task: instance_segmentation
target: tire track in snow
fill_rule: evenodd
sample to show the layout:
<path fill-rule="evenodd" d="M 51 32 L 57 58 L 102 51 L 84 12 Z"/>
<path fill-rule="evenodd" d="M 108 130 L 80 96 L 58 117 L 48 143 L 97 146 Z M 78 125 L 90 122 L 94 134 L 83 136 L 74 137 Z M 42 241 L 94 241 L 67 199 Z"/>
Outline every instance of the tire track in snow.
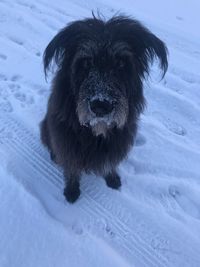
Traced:
<path fill-rule="evenodd" d="M 18 7 L 23 10 L 24 9 L 35 19 L 39 21 L 50 30 L 54 32 L 55 30 L 56 32 L 60 29 L 58 28 L 64 27 L 67 21 L 67 14 L 65 18 L 64 18 L 64 14 L 56 12 L 53 8 L 49 8 L 48 4 L 47 3 L 46 8 L 42 8 L 41 5 L 43 3 L 38 3 L 30 4 L 25 1 L 23 1 L 19 0 L 15 2 L 16 7 Z M 68 16 L 71 18 L 72 18 L 70 15 Z"/>
<path fill-rule="evenodd" d="M 134 231 L 129 221 L 132 215 L 132 214 L 121 206 L 116 207 L 108 202 L 106 195 L 90 184 L 88 186 L 85 182 L 82 186 L 84 193 L 81 200 L 87 204 L 81 207 L 86 215 L 92 218 L 93 222 L 90 221 L 90 227 L 93 227 L 92 233 L 96 234 L 94 222 L 99 220 L 99 218 L 105 222 L 109 221 L 109 226 L 105 229 L 107 233 L 111 235 L 114 239 L 112 245 L 116 247 L 116 250 L 127 258 L 132 263 L 140 263 L 140 266 L 152 266 L 159 267 L 170 266 L 167 258 L 148 244 L 136 233 Z M 24 129 L 22 125 L 13 119 L 9 117 L 4 116 L 4 118 L 0 117 L 0 121 L 2 126 L 0 132 L 0 143 L 2 143 L 22 160 L 27 163 L 29 169 L 39 174 L 37 180 L 28 182 L 38 183 L 39 187 L 39 180 L 43 180 L 43 182 L 52 184 L 55 192 L 56 189 L 62 190 L 63 180 L 62 172 L 57 169 L 50 161 L 47 153 L 41 146 L 39 142 L 28 130 Z M 25 176 L 23 179 L 27 179 Z"/>

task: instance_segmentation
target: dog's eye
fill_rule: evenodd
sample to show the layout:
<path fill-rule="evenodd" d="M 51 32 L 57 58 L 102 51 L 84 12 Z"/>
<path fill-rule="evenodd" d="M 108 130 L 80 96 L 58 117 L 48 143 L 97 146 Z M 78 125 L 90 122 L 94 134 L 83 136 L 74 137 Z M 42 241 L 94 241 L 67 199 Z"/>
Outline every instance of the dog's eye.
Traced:
<path fill-rule="evenodd" d="M 125 68 L 126 64 L 125 60 L 121 59 L 120 59 L 117 64 L 118 68 L 121 69 Z"/>
<path fill-rule="evenodd" d="M 91 67 L 92 63 L 92 59 L 90 58 L 83 58 L 80 60 L 80 64 L 82 68 L 87 69 Z"/>

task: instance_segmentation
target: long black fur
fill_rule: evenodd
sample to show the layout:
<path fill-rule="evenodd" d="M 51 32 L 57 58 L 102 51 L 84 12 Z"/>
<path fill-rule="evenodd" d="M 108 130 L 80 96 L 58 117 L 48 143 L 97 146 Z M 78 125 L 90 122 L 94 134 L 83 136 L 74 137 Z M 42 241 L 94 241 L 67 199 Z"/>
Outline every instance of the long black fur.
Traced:
<path fill-rule="evenodd" d="M 107 185 L 113 188 L 119 188 L 121 184 L 116 168 L 120 161 L 125 158 L 129 150 L 133 144 L 136 133 L 139 116 L 145 106 L 145 102 L 143 94 L 143 80 L 149 73 L 149 67 L 155 58 L 159 59 L 161 68 L 164 76 L 168 66 L 167 57 L 167 50 L 165 44 L 140 23 L 140 22 L 125 16 L 116 16 L 107 21 L 95 17 L 70 23 L 56 35 L 46 48 L 44 55 L 44 67 L 46 76 L 52 64 L 55 63 L 57 67 L 57 71 L 52 84 L 52 91 L 49 100 L 47 113 L 41 124 L 41 138 L 44 145 L 48 147 L 53 160 L 54 160 L 63 167 L 66 180 L 66 185 L 64 193 L 68 201 L 73 202 L 80 196 L 79 181 L 82 172 L 93 172 L 101 175 L 105 178 Z M 112 90 L 118 90 L 119 95 L 123 95 L 128 104 L 128 111 L 124 112 L 126 115 L 126 121 L 122 128 L 115 126 L 107 131 L 106 136 L 100 135 L 95 135 L 91 128 L 86 125 L 81 124 L 77 114 L 77 107 L 79 99 L 80 90 L 87 90 L 87 88 L 94 79 L 90 79 L 90 74 L 92 68 L 96 76 L 100 77 L 104 72 L 104 84 L 108 84 Z M 79 60 L 76 67 L 75 59 L 78 53 L 82 54 L 83 46 L 90 51 L 89 62 L 87 57 L 83 61 Z M 127 52 L 124 60 L 115 50 L 116 45 L 118 50 Z M 96 82 L 92 86 L 97 88 L 101 78 L 97 78 Z"/>

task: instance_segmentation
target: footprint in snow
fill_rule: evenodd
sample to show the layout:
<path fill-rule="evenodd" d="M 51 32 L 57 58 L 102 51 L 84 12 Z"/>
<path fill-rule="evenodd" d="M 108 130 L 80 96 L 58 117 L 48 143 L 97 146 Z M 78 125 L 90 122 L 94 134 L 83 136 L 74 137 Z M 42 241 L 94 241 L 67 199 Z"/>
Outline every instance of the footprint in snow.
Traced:
<path fill-rule="evenodd" d="M 109 225 L 107 225 L 105 229 L 107 234 L 108 234 L 110 238 L 114 238 L 116 234 L 114 233 Z"/>
<path fill-rule="evenodd" d="M 2 85 L 4 86 L 0 86 L 0 99 L 3 100 L 7 100 L 7 99 L 9 95 L 8 91 L 6 87 L 7 86 Z"/>
<path fill-rule="evenodd" d="M 21 107 L 26 107 L 33 104 L 34 102 L 34 97 L 29 95 L 27 95 L 21 92 L 16 92 L 14 95 L 15 98 L 21 103 Z"/>
<path fill-rule="evenodd" d="M 2 112 L 11 113 L 13 110 L 13 108 L 10 102 L 6 100 L 1 102 L 0 103 L 0 111 Z"/>
<path fill-rule="evenodd" d="M 0 74 L 0 81 L 7 81 L 8 80 L 6 76 L 2 74 Z"/>
<path fill-rule="evenodd" d="M 38 57 L 42 56 L 41 55 L 41 51 L 40 53 L 39 51 L 34 54 Z"/>
<path fill-rule="evenodd" d="M 10 88 L 10 92 L 12 93 L 13 97 L 21 103 L 21 107 L 23 107 L 31 105 L 34 103 L 34 97 L 30 95 L 27 95 L 26 93 L 19 91 L 21 90 L 21 86 L 18 84 L 12 82 L 14 81 L 18 81 L 22 77 L 18 75 L 14 75 L 11 79 L 12 83 L 7 86 Z"/>
<path fill-rule="evenodd" d="M 185 129 L 180 125 L 178 123 L 174 122 L 169 119 L 167 119 L 163 124 L 165 125 L 167 129 L 175 134 L 176 134 L 180 136 L 185 136 L 187 133 Z"/>
<path fill-rule="evenodd" d="M 21 102 L 26 102 L 26 95 L 25 94 L 20 92 L 16 92 L 14 95 L 15 98 Z"/>
<path fill-rule="evenodd" d="M 178 16 L 176 16 L 176 19 L 180 21 L 183 21 L 184 19 L 182 17 Z"/>
<path fill-rule="evenodd" d="M 169 188 L 169 194 L 175 199 L 177 203 L 181 208 L 186 213 L 192 217 L 200 220 L 200 198 L 198 199 L 194 196 L 192 192 L 189 191 L 181 192 L 180 188 L 174 185 L 171 185 Z"/>
<path fill-rule="evenodd" d="M 72 225 L 72 228 L 73 232 L 77 235 L 82 235 L 83 234 L 83 230 L 81 226 L 79 224 L 75 223 Z"/>
<path fill-rule="evenodd" d="M 7 59 L 7 56 L 3 54 L 0 54 L 0 59 L 5 60 Z"/>
<path fill-rule="evenodd" d="M 14 37 L 9 37 L 10 41 L 11 41 L 16 44 L 20 46 L 23 46 L 24 44 L 24 43 L 21 39 Z"/>
<path fill-rule="evenodd" d="M 15 82 L 20 80 L 20 79 L 23 77 L 17 74 L 15 76 L 14 74 L 11 78 L 11 81 Z"/>
<path fill-rule="evenodd" d="M 169 131 L 177 135 L 181 136 L 185 136 L 187 133 L 186 129 L 181 125 L 178 123 L 174 121 L 170 118 L 164 116 L 157 112 L 154 112 L 154 115 L 158 121 L 164 125 Z"/>
<path fill-rule="evenodd" d="M 146 141 L 146 139 L 142 134 L 138 133 L 135 140 L 135 146 L 141 146 L 145 145 Z"/>
<path fill-rule="evenodd" d="M 9 87 L 11 92 L 14 93 L 14 92 L 18 92 L 21 87 L 20 85 L 13 83 L 11 84 L 9 84 L 8 87 Z"/>

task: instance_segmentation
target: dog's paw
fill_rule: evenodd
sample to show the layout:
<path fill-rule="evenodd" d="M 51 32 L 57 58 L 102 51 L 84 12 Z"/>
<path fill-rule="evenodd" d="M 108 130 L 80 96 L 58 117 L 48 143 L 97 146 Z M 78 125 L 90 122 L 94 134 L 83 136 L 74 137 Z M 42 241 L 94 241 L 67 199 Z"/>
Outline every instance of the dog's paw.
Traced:
<path fill-rule="evenodd" d="M 80 190 L 79 186 L 75 186 L 73 187 L 67 186 L 66 188 L 65 186 L 64 192 L 65 193 L 63 193 L 66 199 L 69 203 L 73 203 L 79 198 L 80 194 Z"/>
<path fill-rule="evenodd" d="M 107 186 L 113 189 L 119 189 L 121 186 L 121 181 L 120 176 L 116 173 L 112 174 L 110 174 L 105 177 L 105 179 Z"/>

